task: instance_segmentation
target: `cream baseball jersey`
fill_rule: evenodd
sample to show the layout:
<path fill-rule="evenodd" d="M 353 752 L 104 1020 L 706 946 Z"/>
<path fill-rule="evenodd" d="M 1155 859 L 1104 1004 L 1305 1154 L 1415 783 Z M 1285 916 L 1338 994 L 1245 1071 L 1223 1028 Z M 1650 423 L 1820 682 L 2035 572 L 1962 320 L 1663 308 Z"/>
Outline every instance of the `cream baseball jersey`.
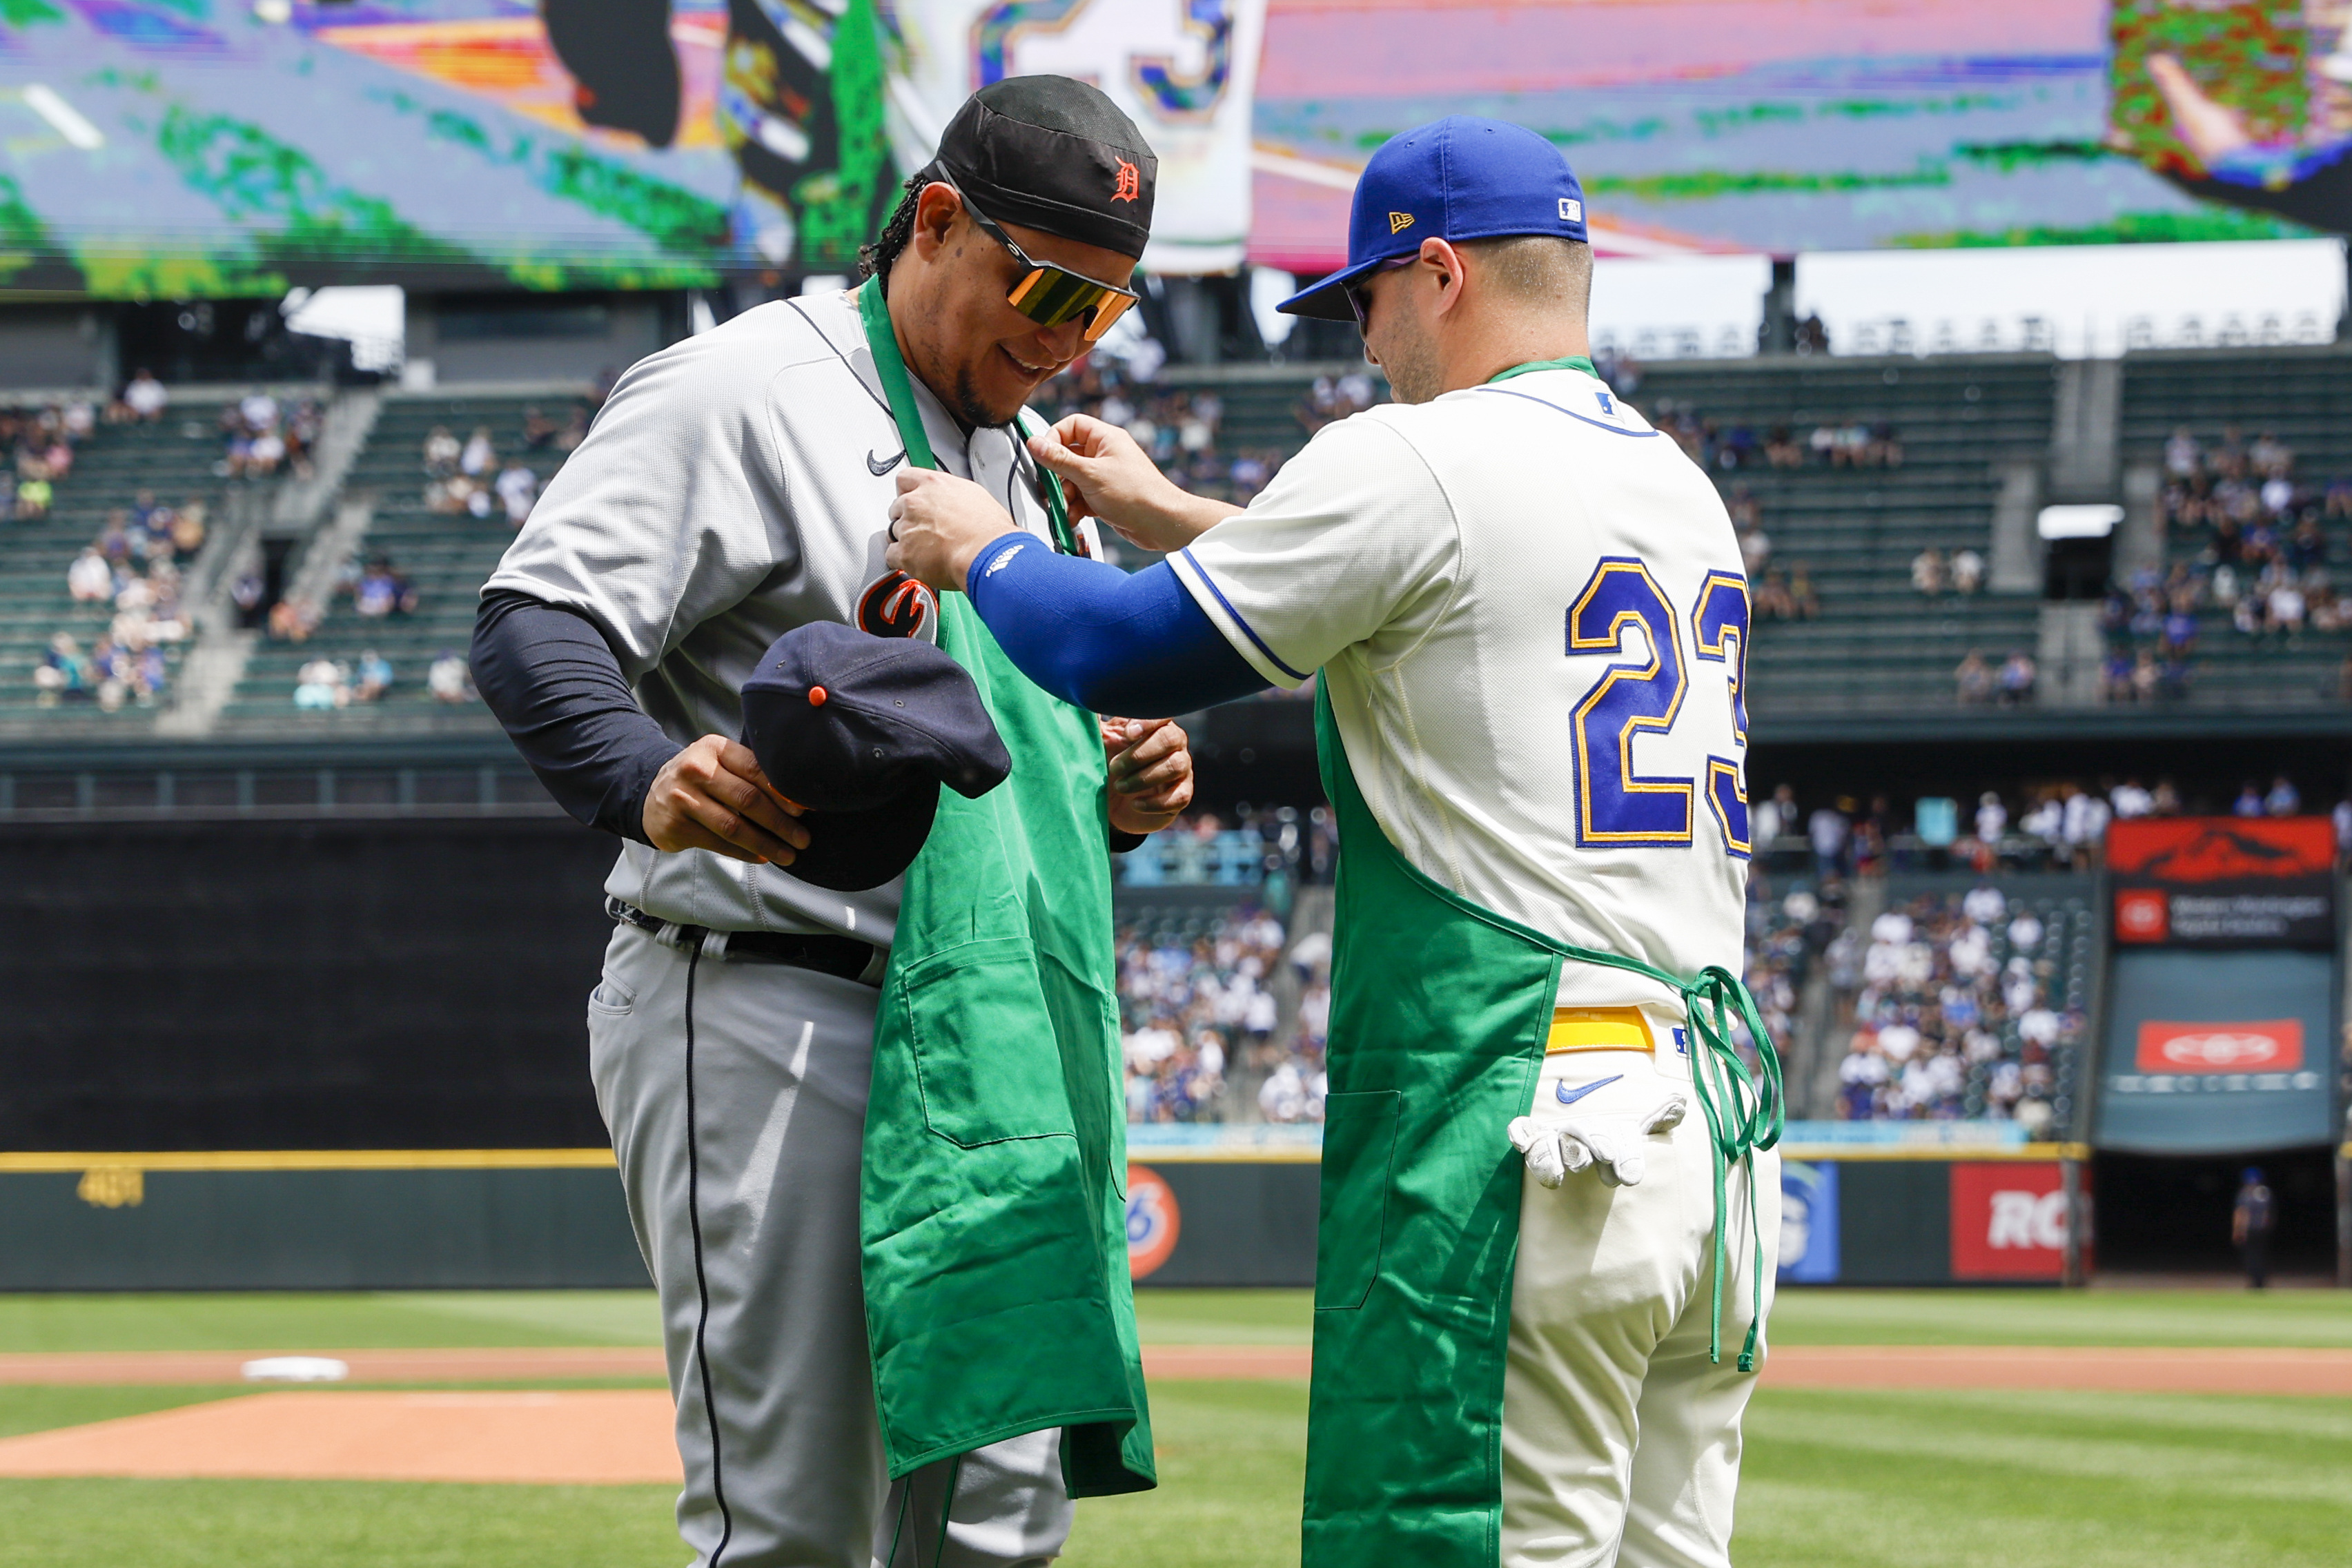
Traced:
<path fill-rule="evenodd" d="M 1559 940 L 1640 959 L 1685 978 L 1714 963 L 1739 973 L 1748 831 L 1743 777 L 1748 595 L 1731 522 L 1706 474 L 1591 374 L 1559 367 L 1532 371 L 1416 405 L 1383 405 L 1325 428 L 1244 513 L 1224 520 L 1171 558 L 1181 581 L 1237 650 L 1267 679 L 1293 688 L 1319 668 L 1357 780 L 1382 829 L 1412 865 L 1456 894 Z M 1568 963 L 1560 984 L 1564 1006 L 1670 1001 L 1664 986 L 1614 969 Z"/>

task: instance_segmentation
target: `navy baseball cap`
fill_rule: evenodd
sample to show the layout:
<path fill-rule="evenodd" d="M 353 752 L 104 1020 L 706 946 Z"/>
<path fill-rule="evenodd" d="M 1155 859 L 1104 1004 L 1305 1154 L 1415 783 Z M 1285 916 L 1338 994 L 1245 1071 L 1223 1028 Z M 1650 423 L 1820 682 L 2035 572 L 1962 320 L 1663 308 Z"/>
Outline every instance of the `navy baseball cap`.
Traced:
<path fill-rule="evenodd" d="M 1588 242 L 1581 185 L 1560 151 L 1542 136 L 1517 123 L 1454 114 L 1391 137 L 1370 160 L 1353 192 L 1347 267 L 1279 303 L 1280 311 L 1307 318 L 1348 321 L 1355 319 L 1342 290 L 1386 262 L 1416 254 L 1423 239 L 1433 237 L 1454 242 L 1537 234 Z"/>
<path fill-rule="evenodd" d="M 942 784 L 971 799 L 985 795 L 1010 774 L 1012 760 L 970 676 L 951 656 L 924 640 L 876 637 L 843 624 L 822 623 L 799 627 L 772 643 L 742 689 L 743 740 L 775 788 L 803 807 L 811 842 L 784 870 L 800 880 L 844 892 L 875 888 L 903 873 L 929 837 Z"/>

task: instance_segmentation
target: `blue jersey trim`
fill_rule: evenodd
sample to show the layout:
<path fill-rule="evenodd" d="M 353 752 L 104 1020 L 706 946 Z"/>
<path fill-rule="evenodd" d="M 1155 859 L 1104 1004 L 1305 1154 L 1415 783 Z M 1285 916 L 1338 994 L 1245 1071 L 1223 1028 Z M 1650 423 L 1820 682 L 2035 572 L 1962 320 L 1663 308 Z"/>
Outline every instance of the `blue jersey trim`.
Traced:
<path fill-rule="evenodd" d="M 1302 681 L 1307 679 L 1307 673 L 1296 670 L 1283 661 L 1237 611 L 1213 579 L 1190 553 L 1189 548 L 1181 552 L 1194 575 L 1207 587 L 1234 623 L 1275 667 L 1292 679 Z"/>
<path fill-rule="evenodd" d="M 1578 414 L 1545 400 L 1508 389 L 1488 385 L 1476 389 L 1519 398 L 1621 437 L 1638 438 L 1654 437 L 1660 433 L 1654 429 L 1628 430 L 1598 419 Z"/>

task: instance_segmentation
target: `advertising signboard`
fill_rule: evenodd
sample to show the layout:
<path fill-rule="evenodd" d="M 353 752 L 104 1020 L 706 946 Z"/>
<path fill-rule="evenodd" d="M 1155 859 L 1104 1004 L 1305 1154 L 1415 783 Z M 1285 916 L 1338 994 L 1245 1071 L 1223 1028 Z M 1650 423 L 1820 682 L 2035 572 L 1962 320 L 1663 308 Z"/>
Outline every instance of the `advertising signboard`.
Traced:
<path fill-rule="evenodd" d="M 2052 1280 L 2063 1277 L 2068 1225 L 2067 1205 L 2059 1163 L 2054 1162 L 1956 1163 L 1950 1169 L 1950 1237 L 1952 1277 L 1957 1280 L 2020 1279 Z"/>
<path fill-rule="evenodd" d="M 2115 823 L 2108 836 L 2108 866 L 2115 891 L 2114 940 L 2126 946 L 2330 949 L 2335 941 L 2333 823 L 2323 816 L 2275 818 L 2208 817 L 2144 818 Z"/>

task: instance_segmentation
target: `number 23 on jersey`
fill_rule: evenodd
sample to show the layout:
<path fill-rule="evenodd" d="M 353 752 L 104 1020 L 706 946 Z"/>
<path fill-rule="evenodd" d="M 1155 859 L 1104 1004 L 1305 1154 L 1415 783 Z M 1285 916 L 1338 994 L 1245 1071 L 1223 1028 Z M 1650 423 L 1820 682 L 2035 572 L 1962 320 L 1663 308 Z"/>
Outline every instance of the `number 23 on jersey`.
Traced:
<path fill-rule="evenodd" d="M 1567 613 L 1567 654 L 1572 659 L 1601 654 L 1617 655 L 1573 710 L 1571 737 L 1575 764 L 1577 842 L 1580 847 L 1681 847 L 1692 845 L 1696 780 L 1678 776 L 1647 776 L 1635 773 L 1633 751 L 1640 734 L 1670 731 L 1683 713 L 1693 672 L 1685 664 L 1682 618 L 1643 562 L 1630 557 L 1604 557 Z M 1748 803 L 1741 776 L 1748 728 L 1744 676 L 1750 616 L 1747 580 L 1739 574 L 1716 571 L 1704 579 L 1686 619 L 1697 661 L 1723 665 L 1735 756 L 1707 755 L 1703 794 L 1727 854 L 1744 861 L 1750 854 Z M 1646 658 L 1628 658 L 1627 631 L 1638 626 Z M 1699 701 L 1713 701 L 1712 682 L 1703 680 Z"/>

